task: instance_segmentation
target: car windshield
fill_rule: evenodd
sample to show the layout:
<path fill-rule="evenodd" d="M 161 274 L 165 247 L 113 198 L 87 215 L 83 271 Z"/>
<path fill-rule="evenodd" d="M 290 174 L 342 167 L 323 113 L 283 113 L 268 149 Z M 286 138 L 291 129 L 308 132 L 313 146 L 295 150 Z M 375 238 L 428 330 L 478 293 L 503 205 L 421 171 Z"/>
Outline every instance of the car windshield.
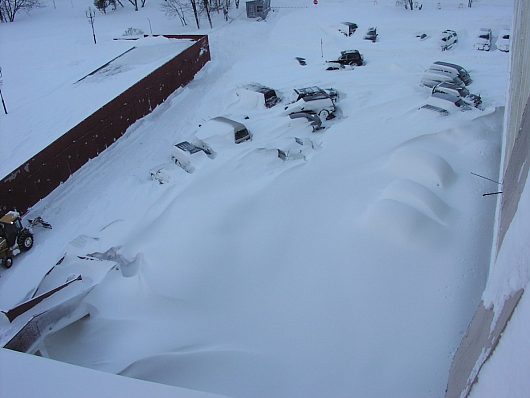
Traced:
<path fill-rule="evenodd" d="M 489 34 L 483 34 L 479 36 L 480 38 L 485 39 L 489 39 Z"/>
<path fill-rule="evenodd" d="M 503 37 L 501 38 L 505 39 L 509 39 L 510 37 L 510 35 L 503 35 Z"/>

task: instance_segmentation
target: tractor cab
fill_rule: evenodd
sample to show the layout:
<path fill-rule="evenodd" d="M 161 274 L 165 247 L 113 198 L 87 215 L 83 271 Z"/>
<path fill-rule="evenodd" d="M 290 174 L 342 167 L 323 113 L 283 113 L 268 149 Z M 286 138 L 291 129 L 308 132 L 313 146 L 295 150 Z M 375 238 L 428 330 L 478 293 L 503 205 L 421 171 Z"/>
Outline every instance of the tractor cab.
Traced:
<path fill-rule="evenodd" d="M 12 247 L 16 243 L 17 237 L 23 229 L 19 214 L 16 212 L 12 211 L 0 218 L 0 237 L 6 239 L 8 246 Z"/>
<path fill-rule="evenodd" d="M 14 256 L 22 252 L 27 251 L 33 246 L 33 235 L 30 229 L 23 227 L 19 213 L 15 211 L 11 211 L 0 218 L 0 262 L 4 267 L 8 268 L 12 265 L 13 257 Z"/>

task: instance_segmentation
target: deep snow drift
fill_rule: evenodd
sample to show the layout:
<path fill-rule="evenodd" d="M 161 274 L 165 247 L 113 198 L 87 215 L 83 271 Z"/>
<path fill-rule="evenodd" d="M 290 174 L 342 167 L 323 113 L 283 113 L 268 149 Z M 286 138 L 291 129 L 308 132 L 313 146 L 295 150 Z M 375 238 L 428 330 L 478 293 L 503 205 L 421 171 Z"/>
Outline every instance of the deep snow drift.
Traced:
<path fill-rule="evenodd" d="M 13 269 L 1 272 L 0 306 L 6 308 L 18 302 L 66 250 L 87 254 L 115 248 L 125 258 L 138 260 L 138 271 L 128 278 L 114 271 L 86 298 L 94 313 L 87 318 L 46 339 L 46 349 L 52 358 L 110 372 L 231 396 L 319 397 L 323 396 L 404 397 L 443 397 L 450 361 L 483 291 L 489 259 L 495 198 L 481 194 L 498 190 L 496 184 L 470 174 L 497 175 L 509 54 L 473 51 L 474 32 L 487 24 L 496 31 L 510 23 L 511 6 L 485 1 L 470 9 L 449 5 L 440 10 L 428 2 L 420 12 L 405 11 L 385 2 L 320 1 L 318 6 L 299 1 L 308 8 L 280 8 L 263 22 L 250 21 L 234 12 L 232 23 L 222 24 L 220 17 L 210 36 L 212 60 L 195 79 L 147 117 L 135 124 L 119 142 L 90 162 L 29 213 L 42 216 L 54 225 L 53 232 L 38 232 L 34 250 L 16 259 Z M 486 109 L 452 114 L 446 118 L 419 109 L 429 94 L 418 85 L 423 70 L 438 59 L 466 66 L 474 80 L 469 89 L 482 95 Z M 171 146 L 191 136 L 201 123 L 221 114 L 246 123 L 254 139 L 245 143 L 215 142 L 216 159 L 201 158 L 191 175 L 170 162 Z M 314 134 L 305 122 L 290 119 L 282 112 L 292 89 L 314 85 L 339 90 L 337 119 L 326 121 L 324 131 Z M 277 88 L 285 101 L 270 110 L 235 95 L 236 87 L 255 81 Z M 294 137 L 311 140 L 316 144 L 304 159 L 281 162 L 273 150 Z M 353 70 L 325 71 L 324 62 L 346 49 L 359 49 L 368 64 Z M 460 40 L 454 49 L 441 53 L 436 38 L 446 28 L 457 30 Z M 350 39 L 337 32 L 337 23 L 352 17 L 360 29 Z M 150 169 L 164 166 L 170 181 L 160 185 L 149 178 Z M 378 26 L 379 40 L 375 44 L 361 38 L 369 26 Z M 49 9 L 34 17 L 41 26 L 52 30 Z M 158 16 L 156 21 L 172 34 L 177 23 Z M 125 21 L 131 12 L 122 11 L 99 19 Z M 83 247 L 68 245 L 78 236 L 86 236 Z M 422 31 L 431 37 L 421 42 L 415 36 Z M 18 28 L 0 26 L 3 36 Z M 294 59 L 298 56 L 308 59 L 305 68 Z M 107 24 L 107 37 L 115 34 Z"/>

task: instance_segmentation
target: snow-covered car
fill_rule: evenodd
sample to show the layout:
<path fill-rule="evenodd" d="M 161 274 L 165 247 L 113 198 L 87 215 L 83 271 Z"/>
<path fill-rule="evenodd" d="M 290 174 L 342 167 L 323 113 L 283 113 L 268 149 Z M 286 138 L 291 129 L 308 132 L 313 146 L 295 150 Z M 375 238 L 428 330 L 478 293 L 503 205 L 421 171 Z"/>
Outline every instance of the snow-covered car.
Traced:
<path fill-rule="evenodd" d="M 322 119 L 332 119 L 336 110 L 335 104 L 335 100 L 337 96 L 336 91 L 332 90 L 327 91 L 315 86 L 311 87 L 309 87 L 298 89 L 294 89 L 295 97 L 295 101 L 285 106 L 285 112 L 288 114 L 300 112 L 312 112 L 318 115 Z"/>
<path fill-rule="evenodd" d="M 492 42 L 492 33 L 491 29 L 487 28 L 481 28 L 477 36 L 477 38 L 474 44 L 474 48 L 477 50 L 484 51 L 490 51 L 491 46 Z"/>
<path fill-rule="evenodd" d="M 175 145 L 171 156 L 173 161 L 186 172 L 191 173 L 195 170 L 195 166 L 192 163 L 192 158 L 196 162 L 205 155 L 211 159 L 215 158 L 216 154 L 206 143 L 200 140 L 197 140 L 192 143 L 188 141 L 183 141 Z"/>
<path fill-rule="evenodd" d="M 338 31 L 348 37 L 352 35 L 356 31 L 358 27 L 357 24 L 350 22 L 342 22 L 338 29 Z"/>
<path fill-rule="evenodd" d="M 236 90 L 236 94 L 238 97 L 251 99 L 252 100 L 256 100 L 267 108 L 270 108 L 276 105 L 280 100 L 275 90 L 269 87 L 264 86 L 258 83 L 250 83 L 240 87 Z"/>
<path fill-rule="evenodd" d="M 307 160 L 313 152 L 321 147 L 321 145 L 318 140 L 314 140 L 309 138 L 294 137 L 282 137 L 271 142 L 265 147 L 258 148 L 257 151 L 263 153 L 268 153 L 273 154 L 273 156 L 283 161 L 302 160 Z"/>
<path fill-rule="evenodd" d="M 442 93 L 434 93 L 426 100 L 426 105 L 430 105 L 431 107 L 435 107 L 443 109 L 450 113 L 457 111 L 464 111 L 472 109 L 472 106 L 467 103 L 460 98 L 450 94 Z"/>
<path fill-rule="evenodd" d="M 315 143 L 310 139 L 304 139 L 297 137 L 290 138 L 284 139 L 276 149 L 278 158 L 285 161 L 290 160 L 295 160 L 300 159 L 307 160 L 308 155 L 315 150 Z"/>
<path fill-rule="evenodd" d="M 432 88 L 441 83 L 446 82 L 451 83 L 457 85 L 461 87 L 465 87 L 464 82 L 458 77 L 453 76 L 449 74 L 438 71 L 434 71 L 429 69 L 425 71 L 420 82 L 420 85 L 425 87 Z"/>
<path fill-rule="evenodd" d="M 208 144 L 209 145 L 222 142 L 239 144 L 252 139 L 252 136 L 244 124 L 241 123 L 223 116 L 219 116 L 211 119 L 199 126 L 199 128 L 195 134 L 195 137 L 199 140 Z"/>
<path fill-rule="evenodd" d="M 371 40 L 372 42 L 376 42 L 378 37 L 377 28 L 375 27 L 370 27 L 366 33 L 364 37 L 365 40 Z"/>
<path fill-rule="evenodd" d="M 453 47 L 458 41 L 458 37 L 456 32 L 452 30 L 446 30 L 441 33 L 440 40 L 440 46 L 442 51 L 448 50 L 449 49 Z"/>
<path fill-rule="evenodd" d="M 510 41 L 511 31 L 508 29 L 503 29 L 499 34 L 498 38 L 496 42 L 496 45 L 499 51 L 508 52 L 510 51 Z"/>
<path fill-rule="evenodd" d="M 336 70 L 347 67 L 360 66 L 364 65 L 364 60 L 362 56 L 358 50 L 346 50 L 341 52 L 340 57 L 336 60 L 330 61 L 326 61 L 326 70 Z"/>
<path fill-rule="evenodd" d="M 467 70 L 459 65 L 442 61 L 435 61 L 429 68 L 429 70 L 450 74 L 457 77 L 463 81 L 466 86 L 472 83 L 472 80 Z"/>
<path fill-rule="evenodd" d="M 462 99 L 462 100 L 475 107 L 479 107 L 482 103 L 481 95 L 471 94 L 467 88 L 451 83 L 447 82 L 443 82 L 433 87 L 432 94 L 438 93 L 442 93 L 449 94 Z"/>
<path fill-rule="evenodd" d="M 319 130 L 323 129 L 322 124 L 322 122 L 320 118 L 317 114 L 310 112 L 299 112 L 295 113 L 292 113 L 288 115 L 292 119 L 304 118 L 305 119 L 309 122 L 313 132 L 319 131 Z"/>

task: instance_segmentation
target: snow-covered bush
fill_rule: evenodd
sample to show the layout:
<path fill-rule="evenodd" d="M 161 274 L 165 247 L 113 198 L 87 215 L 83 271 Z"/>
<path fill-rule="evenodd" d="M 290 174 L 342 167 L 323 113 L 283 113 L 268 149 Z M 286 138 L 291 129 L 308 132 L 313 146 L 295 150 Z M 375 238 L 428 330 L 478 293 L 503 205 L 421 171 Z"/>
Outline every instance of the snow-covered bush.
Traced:
<path fill-rule="evenodd" d="M 140 29 L 129 27 L 128 30 L 127 28 L 123 34 L 123 36 L 143 36 L 144 34 L 144 32 Z"/>

